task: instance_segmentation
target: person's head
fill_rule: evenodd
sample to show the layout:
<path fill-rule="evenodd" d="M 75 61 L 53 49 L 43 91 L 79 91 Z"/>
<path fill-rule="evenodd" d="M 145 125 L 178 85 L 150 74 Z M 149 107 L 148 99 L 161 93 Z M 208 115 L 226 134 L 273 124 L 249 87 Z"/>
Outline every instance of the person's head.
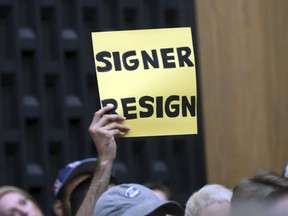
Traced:
<path fill-rule="evenodd" d="M 274 215 L 280 215 L 282 216 L 287 215 L 288 209 L 288 186 L 287 188 L 280 190 L 277 191 L 272 193 L 269 197 L 268 201 L 270 201 L 271 211 L 273 214 Z"/>
<path fill-rule="evenodd" d="M 78 184 L 73 190 L 70 196 L 71 211 L 71 215 L 76 215 L 76 214 L 82 203 L 88 191 L 92 180 L 92 176 L 86 179 Z M 110 180 L 108 188 L 114 187 L 114 186 L 118 185 L 118 181 L 115 177 L 111 175 L 110 178 Z"/>
<path fill-rule="evenodd" d="M 169 200 L 170 198 L 170 189 L 164 184 L 160 182 L 147 182 L 149 183 L 145 183 L 144 186 L 145 186 L 153 191 L 158 198 L 162 200 Z"/>
<path fill-rule="evenodd" d="M 232 215 L 260 215 L 264 213 L 270 212 L 272 205 L 272 201 L 271 197 L 275 195 L 288 188 L 288 179 L 285 178 L 274 172 L 266 170 L 261 170 L 254 176 L 256 177 L 250 178 L 242 179 L 239 183 L 233 190 L 233 196 L 231 202 L 231 209 Z"/>
<path fill-rule="evenodd" d="M 71 215 L 76 215 L 76 214 L 82 203 L 90 186 L 92 178 L 92 177 L 93 176 L 89 177 L 77 185 L 72 192 L 70 197 L 71 211 Z"/>
<path fill-rule="evenodd" d="M 172 215 L 183 216 L 184 212 L 181 206 L 177 202 L 160 200 L 154 193 L 153 191 L 148 188 L 138 184 L 122 184 L 111 188 L 107 191 L 101 195 L 96 204 L 94 211 L 94 216 L 129 216 L 133 215 L 142 216 L 164 216 L 167 214 Z"/>
<path fill-rule="evenodd" d="M 26 192 L 25 191 L 13 186 L 2 186 L 4 187 L 0 187 L 0 215 L 3 216 L 43 216 L 43 214 L 39 207 L 37 203 L 31 195 Z"/>
<path fill-rule="evenodd" d="M 94 172 L 96 167 L 96 163 L 97 159 L 95 158 L 89 158 L 77 161 L 76 161 L 67 165 L 59 171 L 54 185 L 53 192 L 54 190 L 55 201 L 53 207 L 54 213 L 58 216 L 70 216 L 71 214 L 70 201 L 70 197 L 72 192 L 77 185 L 86 179 L 92 176 Z"/>
<path fill-rule="evenodd" d="M 212 185 L 207 185 L 202 188 L 193 194 L 192 195 L 189 199 L 186 205 L 185 214 L 185 216 L 228 216 L 229 214 L 230 209 L 230 205 L 232 194 L 231 190 L 228 189 L 223 186 L 216 184 L 210 184 Z"/>
<path fill-rule="evenodd" d="M 287 179 L 272 171 L 266 170 L 262 170 L 258 172 L 257 173 L 254 178 L 250 178 L 242 179 L 239 183 L 233 190 L 232 205 L 240 201 L 254 200 L 257 201 L 265 201 L 271 194 L 275 193 L 280 190 L 284 189 L 288 187 L 288 179 Z"/>

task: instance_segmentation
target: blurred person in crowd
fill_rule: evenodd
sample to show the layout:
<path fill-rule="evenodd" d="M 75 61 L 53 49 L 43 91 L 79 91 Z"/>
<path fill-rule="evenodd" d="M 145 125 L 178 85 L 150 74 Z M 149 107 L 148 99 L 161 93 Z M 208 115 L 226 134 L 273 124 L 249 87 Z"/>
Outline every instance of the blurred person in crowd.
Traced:
<path fill-rule="evenodd" d="M 240 200 L 246 200 L 250 199 L 257 200 L 264 200 L 272 194 L 278 191 L 280 191 L 287 188 L 288 186 L 288 179 L 287 179 L 272 171 L 266 170 L 261 170 L 257 172 L 257 174 L 252 178 L 247 178 L 240 180 L 239 184 L 233 189 L 233 191 L 232 204 Z"/>
<path fill-rule="evenodd" d="M 129 130 L 129 127 L 123 125 L 120 123 L 126 119 L 118 115 L 105 115 L 114 107 L 108 105 L 96 112 L 93 117 L 89 130 L 91 136 L 95 145 L 98 155 L 96 162 L 94 161 L 91 170 L 89 167 L 89 173 L 86 169 L 78 168 L 88 164 L 86 162 L 92 159 L 86 159 L 72 163 L 65 167 L 62 171 L 64 170 L 64 178 L 57 178 L 54 185 L 55 196 L 57 197 L 53 207 L 54 211 L 57 216 L 71 216 L 71 210 L 70 197 L 72 192 L 76 186 L 87 178 L 92 177 L 90 185 L 85 197 L 78 210 L 76 215 L 79 216 L 88 215 L 92 215 L 95 204 L 100 195 L 107 190 L 110 182 L 113 163 L 116 157 L 116 145 L 114 137 L 125 135 Z M 61 169 L 58 176 L 61 176 Z"/>
<path fill-rule="evenodd" d="M 160 200 L 153 191 L 148 188 L 138 184 L 122 184 L 111 188 L 100 196 L 96 204 L 94 212 L 94 216 L 166 216 L 167 214 L 171 215 L 182 216 L 184 212 L 183 208 L 177 202 Z"/>
<path fill-rule="evenodd" d="M 72 208 L 70 203 L 71 195 L 73 191 L 77 186 L 79 184 L 87 179 L 92 179 L 92 176 L 95 170 L 97 159 L 95 158 L 88 158 L 73 162 L 67 165 L 59 171 L 53 187 L 53 191 L 54 193 L 55 199 L 53 207 L 54 213 L 58 216 L 67 216 L 71 215 L 70 209 Z M 117 180 L 115 176 L 111 175 L 110 178 L 109 187 L 117 185 Z M 82 198 L 86 197 L 84 195 Z"/>
<path fill-rule="evenodd" d="M 145 186 L 153 191 L 158 198 L 162 200 L 169 200 L 170 198 L 171 193 L 169 188 L 164 183 L 160 182 L 148 182 L 143 185 Z"/>
<path fill-rule="evenodd" d="M 70 209 L 70 196 L 73 190 L 79 183 L 92 176 L 95 170 L 97 159 L 95 158 L 88 158 L 82 160 L 76 161 L 69 164 L 64 167 L 59 171 L 53 187 L 54 197 L 55 195 L 55 200 L 53 205 L 53 209 L 56 216 L 71 216 Z"/>
<path fill-rule="evenodd" d="M 92 180 L 92 176 L 86 179 L 78 184 L 73 190 L 70 196 L 71 211 L 71 215 L 76 215 L 77 212 L 81 205 L 90 186 Z M 114 187 L 114 186 L 118 185 L 118 182 L 116 178 L 112 175 L 111 175 L 109 184 L 108 188 Z"/>
<path fill-rule="evenodd" d="M 275 215 L 279 216 L 283 216 L 288 214 L 288 188 L 284 188 L 286 189 L 279 190 L 275 192 L 272 193 L 269 197 L 271 202 L 270 206 L 273 213 L 273 216 Z"/>
<path fill-rule="evenodd" d="M 279 195 L 286 192 L 288 188 L 288 179 L 287 179 L 272 171 L 266 170 L 261 170 L 252 178 L 248 178 L 242 179 L 239 183 L 233 190 L 233 195 L 231 203 L 231 215 L 242 216 L 246 216 L 250 215 L 256 216 L 261 215 L 274 215 L 274 208 L 276 209 L 279 203 L 279 209 L 281 206 L 281 202 L 286 203 L 285 195 L 284 197 Z"/>
<path fill-rule="evenodd" d="M 93 211 L 96 203 L 99 197 L 108 189 L 112 170 L 112 166 L 116 157 L 116 148 L 117 150 L 115 139 L 114 137 L 119 137 L 123 136 L 128 132 L 130 128 L 121 123 L 127 118 L 114 114 L 107 114 L 113 109 L 113 105 L 108 105 L 95 112 L 92 121 L 89 127 L 89 131 L 95 145 L 96 149 L 98 153 L 98 157 L 97 162 L 94 173 L 92 177 L 91 183 L 83 201 L 77 212 L 76 216 L 93 215 Z"/>
<path fill-rule="evenodd" d="M 232 191 L 228 189 L 221 185 L 215 184 L 211 184 L 203 187 L 192 195 L 189 199 L 186 205 L 185 214 L 185 216 L 229 216 L 230 208 L 230 204 L 232 196 Z"/>
<path fill-rule="evenodd" d="M 76 214 L 82 203 L 91 183 L 92 177 L 92 176 L 86 179 L 78 184 L 74 189 L 71 194 L 70 198 L 71 210 L 71 215 L 76 215 Z"/>
<path fill-rule="evenodd" d="M 91 215 L 90 211 L 94 209 L 94 215 L 101 216 L 133 216 L 142 216 L 146 215 L 155 216 L 163 216 L 167 214 L 176 215 L 183 215 L 184 213 L 183 209 L 178 203 L 171 201 L 165 201 L 161 200 L 149 189 L 143 186 L 136 184 L 124 184 L 110 188 L 109 190 L 104 193 L 98 191 L 97 188 L 103 189 L 105 184 L 106 189 L 108 188 L 109 178 L 105 175 L 101 174 L 103 176 L 96 181 L 92 180 L 83 202 L 77 212 L 76 216 Z M 121 124 L 126 118 L 115 114 L 105 114 L 112 110 L 113 106 L 107 106 L 96 112 L 89 128 L 90 133 L 95 143 L 101 143 L 103 153 L 107 156 L 102 158 L 102 162 L 105 164 L 110 164 L 110 167 L 107 166 L 101 171 L 110 174 L 111 172 L 112 165 L 116 157 L 116 143 L 114 137 L 123 136 L 128 132 L 130 128 Z M 99 183 L 101 183 L 102 187 L 99 187 Z M 100 194 L 104 194 L 99 198 Z"/>
<path fill-rule="evenodd" d="M 34 198 L 29 194 L 25 191 L 19 188 L 12 186 L 3 186 L 1 187 L 0 188 L 0 215 L 3 216 L 43 216 L 43 214 Z"/>

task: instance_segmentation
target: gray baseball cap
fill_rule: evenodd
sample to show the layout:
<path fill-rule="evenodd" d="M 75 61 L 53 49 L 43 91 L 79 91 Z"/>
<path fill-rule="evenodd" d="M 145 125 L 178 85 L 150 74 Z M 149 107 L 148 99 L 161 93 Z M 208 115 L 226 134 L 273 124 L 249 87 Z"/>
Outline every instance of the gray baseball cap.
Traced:
<path fill-rule="evenodd" d="M 160 208 L 163 209 L 166 214 L 184 216 L 184 211 L 179 203 L 172 201 L 165 201 L 161 200 L 155 195 L 153 191 L 141 185 L 137 184 L 123 184 L 111 188 L 103 194 L 98 200 L 95 207 L 94 212 L 94 216 L 145 216 L 151 213 Z"/>

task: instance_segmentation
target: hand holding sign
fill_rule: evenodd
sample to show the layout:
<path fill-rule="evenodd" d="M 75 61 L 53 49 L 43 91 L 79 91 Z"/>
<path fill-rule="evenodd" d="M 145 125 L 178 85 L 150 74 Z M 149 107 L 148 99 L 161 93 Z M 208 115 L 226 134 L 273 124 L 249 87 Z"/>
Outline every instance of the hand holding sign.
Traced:
<path fill-rule="evenodd" d="M 125 116 L 132 129 L 127 133 L 126 137 L 189 134 L 197 134 L 197 109 L 196 76 L 194 56 L 191 32 L 191 28 L 174 28 L 170 29 L 139 30 L 92 33 L 93 47 L 99 91 L 102 106 L 112 103 L 114 106 L 112 113 Z"/>
<path fill-rule="evenodd" d="M 116 154 L 116 145 L 114 137 L 123 136 L 128 132 L 130 128 L 120 123 L 122 123 L 126 118 L 125 117 L 113 114 L 110 115 L 106 113 L 113 109 L 113 106 L 109 105 L 111 106 L 106 106 L 99 110 L 95 113 L 91 124 L 89 128 L 89 131 L 94 142 L 98 153 L 98 159 L 102 162 L 110 161 L 114 161 Z"/>

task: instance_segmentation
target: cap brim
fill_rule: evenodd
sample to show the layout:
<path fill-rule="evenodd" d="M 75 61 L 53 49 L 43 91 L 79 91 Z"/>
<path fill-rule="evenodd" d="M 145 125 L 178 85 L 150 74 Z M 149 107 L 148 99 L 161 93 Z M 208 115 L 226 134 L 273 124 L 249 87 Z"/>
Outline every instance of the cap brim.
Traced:
<path fill-rule="evenodd" d="M 126 211 L 124 215 L 122 216 L 132 216 L 130 215 L 144 216 L 149 214 L 161 208 L 162 209 L 163 209 L 166 214 L 169 214 L 179 216 L 183 216 L 184 214 L 184 210 L 181 205 L 180 206 L 177 202 L 171 201 L 166 201 L 158 200 L 160 201 L 151 200 L 151 202 L 145 202 L 141 204 L 135 206 Z"/>
<path fill-rule="evenodd" d="M 64 185 L 66 185 L 69 181 L 77 176 L 84 174 L 93 174 L 96 168 L 96 164 L 97 160 L 96 157 L 94 161 L 94 159 L 90 159 L 86 161 L 84 161 L 73 169 L 69 174 L 69 175 L 63 184 Z"/>
<path fill-rule="evenodd" d="M 81 163 L 72 169 L 66 178 L 63 182 L 63 184 L 58 192 L 57 191 L 56 197 L 58 196 L 60 192 L 67 184 L 70 181 L 77 176 L 84 174 L 90 174 L 91 172 L 91 176 L 93 174 L 96 168 L 96 164 L 97 160 L 96 158 L 89 158 L 82 161 L 81 162 Z"/>

